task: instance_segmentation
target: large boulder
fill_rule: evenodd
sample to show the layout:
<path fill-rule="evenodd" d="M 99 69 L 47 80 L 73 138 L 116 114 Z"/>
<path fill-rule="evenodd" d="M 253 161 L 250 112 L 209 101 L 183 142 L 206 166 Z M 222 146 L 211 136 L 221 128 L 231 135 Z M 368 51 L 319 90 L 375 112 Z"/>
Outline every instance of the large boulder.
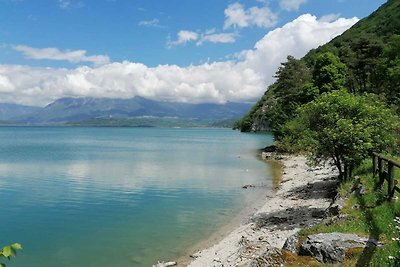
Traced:
<path fill-rule="evenodd" d="M 332 233 L 322 233 L 308 236 L 306 241 L 302 244 L 300 248 L 299 255 L 304 256 L 311 256 L 315 258 L 319 261 L 325 263 L 335 263 L 342 262 L 344 258 L 346 251 L 351 248 L 362 248 L 370 245 L 374 245 L 377 243 L 364 238 L 360 237 L 354 234 Z"/>

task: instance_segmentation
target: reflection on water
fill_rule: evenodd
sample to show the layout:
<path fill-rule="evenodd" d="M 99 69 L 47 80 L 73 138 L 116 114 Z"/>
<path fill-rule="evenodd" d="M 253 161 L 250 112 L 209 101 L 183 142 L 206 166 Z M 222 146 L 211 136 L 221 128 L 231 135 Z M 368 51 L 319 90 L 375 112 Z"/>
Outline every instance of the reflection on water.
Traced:
<path fill-rule="evenodd" d="M 258 193 L 240 189 L 243 184 L 261 184 L 270 186 L 270 170 L 266 164 L 256 159 L 254 150 L 272 142 L 272 137 L 267 135 L 244 134 L 224 129 L 165 129 L 109 128 L 18 128 L 0 128 L 0 227 L 1 245 L 19 241 L 25 248 L 11 266 L 36 266 L 40 267 L 67 266 L 148 266 L 160 259 L 168 259 L 180 257 L 189 245 L 197 242 L 220 227 Z"/>

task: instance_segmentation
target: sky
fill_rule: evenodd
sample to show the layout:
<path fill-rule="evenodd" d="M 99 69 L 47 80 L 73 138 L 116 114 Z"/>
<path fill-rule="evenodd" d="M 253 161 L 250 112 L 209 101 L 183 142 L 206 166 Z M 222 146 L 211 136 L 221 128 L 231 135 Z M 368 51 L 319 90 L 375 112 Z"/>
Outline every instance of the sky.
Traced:
<path fill-rule="evenodd" d="M 16 103 L 28 105 L 44 106 L 61 97 L 94 97 L 127 98 L 139 96 L 157 100 L 197 103 L 253 102 L 257 100 L 274 80 L 273 76 L 280 64 L 289 54 L 299 58 L 306 54 L 309 50 L 325 43 L 354 25 L 360 19 L 366 17 L 386 1 L 382 0 L 248 0 L 244 1 L 228 0 L 34 0 L 0 0 L 0 103 Z"/>

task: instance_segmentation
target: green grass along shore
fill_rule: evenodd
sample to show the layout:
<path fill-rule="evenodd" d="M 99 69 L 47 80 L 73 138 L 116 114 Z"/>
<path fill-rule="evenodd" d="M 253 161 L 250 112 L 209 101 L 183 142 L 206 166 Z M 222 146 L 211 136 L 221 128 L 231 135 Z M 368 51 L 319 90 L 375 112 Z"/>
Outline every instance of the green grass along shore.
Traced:
<path fill-rule="evenodd" d="M 378 240 L 382 245 L 377 247 L 372 247 L 365 249 L 352 249 L 347 251 L 345 261 L 339 266 L 378 266 L 385 267 L 400 266 L 400 221 L 398 216 L 400 215 L 400 200 L 394 201 L 388 201 L 386 195 L 386 183 L 380 190 L 376 190 L 377 178 L 373 178 L 372 171 L 372 163 L 370 159 L 364 161 L 362 165 L 356 169 L 354 175 L 360 178 L 362 186 L 365 191 L 365 195 L 356 195 L 350 192 L 354 186 L 355 180 L 350 180 L 341 184 L 338 189 L 338 193 L 342 198 L 346 200 L 344 209 L 340 211 L 339 219 L 326 221 L 309 229 L 304 229 L 300 231 L 300 240 L 305 240 L 308 235 L 320 233 L 340 232 L 343 233 L 353 233 L 365 237 Z M 284 253 L 284 257 L 286 262 L 285 266 L 293 267 L 298 266 L 338 266 L 336 265 L 322 264 L 308 257 L 299 257 L 288 253 Z M 400 170 L 396 170 L 395 177 L 400 178 Z"/>

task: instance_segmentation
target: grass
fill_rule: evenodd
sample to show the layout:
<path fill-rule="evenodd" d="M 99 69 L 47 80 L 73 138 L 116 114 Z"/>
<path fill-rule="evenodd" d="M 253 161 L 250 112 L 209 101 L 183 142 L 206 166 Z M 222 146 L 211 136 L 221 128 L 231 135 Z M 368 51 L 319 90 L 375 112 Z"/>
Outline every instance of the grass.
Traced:
<path fill-rule="evenodd" d="M 374 179 L 372 173 L 372 164 L 371 160 L 366 160 L 360 167 L 356 169 L 354 175 L 359 177 L 365 191 L 365 195 L 358 195 L 351 193 L 352 189 L 355 185 L 355 179 L 343 183 L 338 190 L 339 194 L 346 199 L 346 204 L 339 217 L 334 220 L 327 221 L 308 229 L 305 229 L 300 232 L 300 240 L 305 240 L 309 234 L 336 232 L 349 233 L 354 233 L 370 239 L 375 239 L 381 242 L 381 246 L 362 249 L 352 249 L 347 252 L 345 260 L 340 266 L 354 266 L 358 267 L 365 266 L 400 266 L 400 241 L 396 240 L 400 237 L 400 230 L 395 227 L 400 226 L 394 222 L 396 217 L 400 217 L 400 200 L 393 202 L 387 200 L 387 182 L 383 185 L 381 189 L 376 188 L 377 182 L 377 178 Z M 314 265 L 318 263 L 310 263 L 305 265 L 299 257 L 289 258 L 287 266 L 330 266 L 328 265 Z M 396 179 L 400 179 L 400 170 L 396 168 L 395 175 Z"/>

